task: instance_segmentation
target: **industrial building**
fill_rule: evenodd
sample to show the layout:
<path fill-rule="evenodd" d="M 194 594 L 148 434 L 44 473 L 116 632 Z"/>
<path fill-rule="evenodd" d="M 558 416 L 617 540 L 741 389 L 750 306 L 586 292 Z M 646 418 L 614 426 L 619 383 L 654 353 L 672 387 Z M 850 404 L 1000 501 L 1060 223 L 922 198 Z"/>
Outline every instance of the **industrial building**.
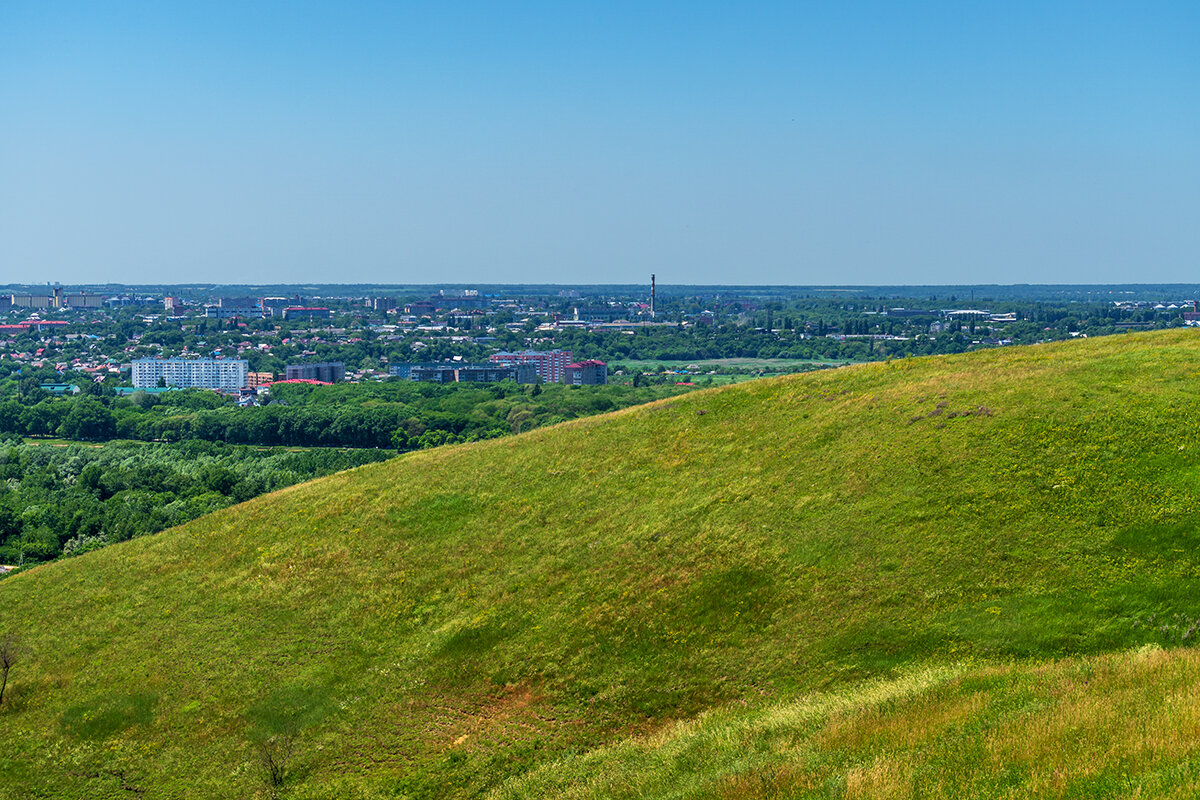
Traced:
<path fill-rule="evenodd" d="M 100 308 L 104 300 L 98 295 L 86 293 L 77 293 L 69 294 L 64 292 L 61 286 L 48 287 L 48 292 L 44 294 L 14 294 L 7 297 L 12 307 L 36 309 L 93 308 Z"/>
<path fill-rule="evenodd" d="M 306 319 L 311 321 L 314 320 L 326 320 L 331 319 L 332 313 L 329 308 L 321 307 L 287 307 L 282 312 L 284 320 Z"/>
<path fill-rule="evenodd" d="M 525 384 L 538 383 L 538 376 L 534 365 L 526 364 L 517 365 L 440 363 L 436 364 L 394 364 L 389 367 L 389 373 L 404 380 L 443 383 L 463 382 L 490 383 L 508 381 Z"/>
<path fill-rule="evenodd" d="M 248 387 L 249 376 L 248 361 L 240 359 L 173 358 L 144 358 L 132 360 L 132 380 L 135 388 L 153 388 L 159 386 L 160 379 L 168 386 L 185 388 L 189 387 L 231 391 Z"/>
<path fill-rule="evenodd" d="M 246 310 L 255 309 L 261 310 L 262 306 L 256 298 L 250 297 L 222 297 L 218 299 L 218 307 L 225 309 L 242 309 Z"/>

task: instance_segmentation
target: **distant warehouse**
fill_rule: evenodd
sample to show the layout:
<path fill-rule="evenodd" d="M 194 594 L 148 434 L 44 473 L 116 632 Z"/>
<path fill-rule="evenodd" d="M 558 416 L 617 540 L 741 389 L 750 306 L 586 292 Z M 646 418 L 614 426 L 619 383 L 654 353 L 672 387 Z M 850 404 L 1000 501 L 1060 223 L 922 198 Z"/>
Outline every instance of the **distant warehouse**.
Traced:
<path fill-rule="evenodd" d="M 506 381 L 531 384 L 539 381 L 535 366 L 531 364 L 516 364 L 510 365 L 482 364 L 439 363 L 441 364 L 392 364 L 389 369 L 391 375 L 410 381 L 443 383 L 464 382 L 488 383 Z"/>
<path fill-rule="evenodd" d="M 456 368 L 456 377 L 458 382 L 490 382 L 513 381 L 517 383 L 536 383 L 538 379 L 536 368 L 532 365 L 524 364 L 505 365 L 489 364 L 465 365 Z"/>
<path fill-rule="evenodd" d="M 102 304 L 102 298 L 98 295 L 86 293 L 65 294 L 61 286 L 54 286 L 47 294 L 20 294 L 6 295 L 7 305 L 19 308 L 43 309 L 88 308 L 99 308 Z"/>
<path fill-rule="evenodd" d="M 325 307 L 288 307 L 283 309 L 282 315 L 284 320 L 288 320 L 305 319 L 310 321 L 331 319 L 332 313 L 330 309 Z"/>
<path fill-rule="evenodd" d="M 331 384 L 343 381 L 345 376 L 344 362 L 323 362 L 292 365 L 286 366 L 285 375 L 285 380 L 314 380 Z"/>
<path fill-rule="evenodd" d="M 249 378 L 248 360 L 235 359 L 176 358 L 145 358 L 132 360 L 133 384 L 135 388 L 151 388 L 159 386 L 161 380 L 164 385 L 184 388 L 189 387 L 219 390 L 238 390 L 248 386 Z"/>

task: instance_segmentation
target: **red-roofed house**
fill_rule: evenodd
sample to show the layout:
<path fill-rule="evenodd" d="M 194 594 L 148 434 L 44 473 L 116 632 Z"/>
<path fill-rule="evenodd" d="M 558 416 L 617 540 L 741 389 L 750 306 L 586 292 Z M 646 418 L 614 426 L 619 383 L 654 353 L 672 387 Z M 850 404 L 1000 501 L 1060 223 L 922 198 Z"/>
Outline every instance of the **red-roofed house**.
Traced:
<path fill-rule="evenodd" d="M 269 384 L 270 386 L 281 384 L 306 384 L 320 386 L 330 386 L 333 384 L 313 379 L 305 379 L 295 378 L 293 379 L 274 381 Z"/>

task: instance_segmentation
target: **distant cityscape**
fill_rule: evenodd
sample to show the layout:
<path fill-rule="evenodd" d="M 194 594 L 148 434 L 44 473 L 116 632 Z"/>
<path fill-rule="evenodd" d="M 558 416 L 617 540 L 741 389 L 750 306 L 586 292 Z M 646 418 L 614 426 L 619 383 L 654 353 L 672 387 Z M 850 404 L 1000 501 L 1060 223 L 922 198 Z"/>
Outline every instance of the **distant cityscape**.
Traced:
<path fill-rule="evenodd" d="M 584 287 L 539 286 L 431 287 L 414 286 L 226 287 L 210 286 L 14 287 L 0 295 L 0 363 L 81 375 L 131 390 L 207 389 L 236 395 L 249 403 L 277 382 L 331 383 L 397 380 L 443 384 L 488 383 L 594 385 L 645 378 L 691 384 L 725 372 L 793 371 L 855 361 L 933 354 L 1162 327 L 1200 325 L 1200 286 L 726 287 L 661 286 L 651 274 L 645 285 Z"/>

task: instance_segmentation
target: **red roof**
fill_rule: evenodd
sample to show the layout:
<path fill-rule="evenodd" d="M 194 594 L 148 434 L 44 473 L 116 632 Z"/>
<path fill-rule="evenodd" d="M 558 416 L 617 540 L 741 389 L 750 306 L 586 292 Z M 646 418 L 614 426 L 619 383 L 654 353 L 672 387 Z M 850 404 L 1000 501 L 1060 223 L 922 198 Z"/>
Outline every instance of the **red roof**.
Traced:
<path fill-rule="evenodd" d="M 55 325 L 56 326 L 70 324 L 66 321 L 56 320 L 27 320 L 19 323 L 8 325 L 0 325 L 0 330 L 7 330 L 12 331 L 19 330 L 26 331 L 35 326 Z"/>
<path fill-rule="evenodd" d="M 312 379 L 286 379 L 284 380 L 275 381 L 267 385 L 286 384 L 305 384 L 325 386 L 330 386 L 334 384 Z"/>
<path fill-rule="evenodd" d="M 588 367 L 605 367 L 607 366 L 605 362 L 597 360 L 586 360 L 584 361 L 570 364 L 566 367 L 569 369 L 576 369 Z"/>

